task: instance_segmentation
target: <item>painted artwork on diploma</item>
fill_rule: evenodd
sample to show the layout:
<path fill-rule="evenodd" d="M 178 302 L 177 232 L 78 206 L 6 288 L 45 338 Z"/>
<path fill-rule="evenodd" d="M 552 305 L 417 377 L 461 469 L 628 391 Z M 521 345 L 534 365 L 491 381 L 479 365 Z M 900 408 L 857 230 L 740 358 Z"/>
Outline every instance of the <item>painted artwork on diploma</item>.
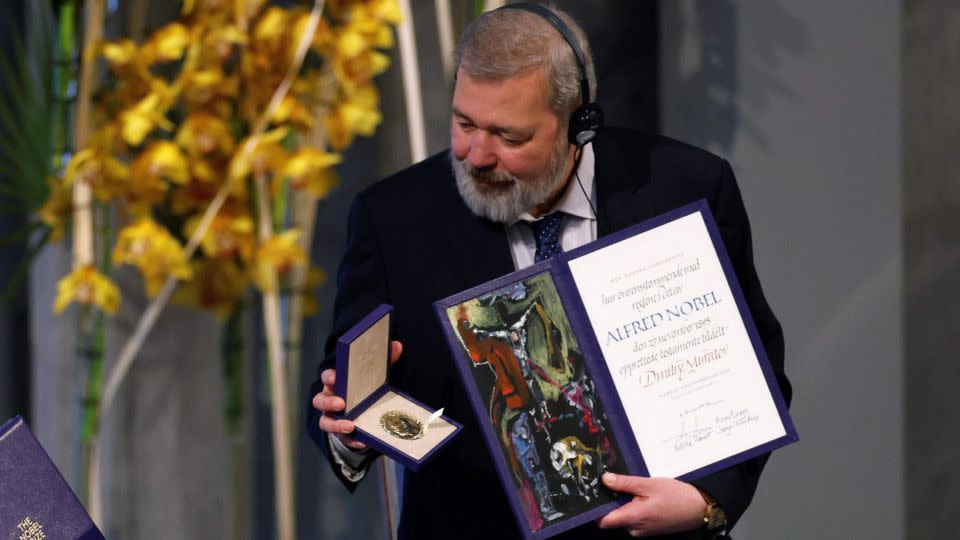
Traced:
<path fill-rule="evenodd" d="M 463 348 L 459 360 L 465 362 L 481 396 L 489 396 L 489 420 L 532 531 L 536 531 L 617 500 L 619 496 L 602 485 L 600 478 L 603 472 L 627 473 L 620 451 L 551 275 L 544 272 L 447 308 L 446 314 Z"/>

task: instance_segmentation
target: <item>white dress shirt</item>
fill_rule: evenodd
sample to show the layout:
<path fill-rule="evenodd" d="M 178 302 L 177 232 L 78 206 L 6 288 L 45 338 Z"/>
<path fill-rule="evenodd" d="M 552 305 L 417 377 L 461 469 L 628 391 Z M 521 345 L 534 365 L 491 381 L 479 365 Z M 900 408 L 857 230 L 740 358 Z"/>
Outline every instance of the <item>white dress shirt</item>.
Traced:
<path fill-rule="evenodd" d="M 560 236 L 560 245 L 563 251 L 568 251 L 597 239 L 597 224 L 594 212 L 596 197 L 594 186 L 595 159 L 591 142 L 583 147 L 577 172 L 563 196 L 549 213 L 560 211 L 568 214 L 563 221 Z M 523 213 L 517 221 L 505 228 L 516 271 L 533 265 L 536 247 L 533 231 L 528 222 L 536 221 L 541 218 L 535 218 L 528 213 Z"/>

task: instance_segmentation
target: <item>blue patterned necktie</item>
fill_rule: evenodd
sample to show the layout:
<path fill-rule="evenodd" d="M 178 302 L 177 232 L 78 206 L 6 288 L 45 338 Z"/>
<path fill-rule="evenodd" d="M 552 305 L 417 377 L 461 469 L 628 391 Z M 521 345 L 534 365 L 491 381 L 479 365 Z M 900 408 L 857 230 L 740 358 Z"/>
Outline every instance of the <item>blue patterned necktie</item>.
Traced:
<path fill-rule="evenodd" d="M 536 249 L 534 258 L 534 262 L 538 263 L 562 252 L 559 241 L 562 222 L 565 213 L 559 211 L 547 215 L 537 221 L 529 222 L 533 231 L 536 244 Z"/>

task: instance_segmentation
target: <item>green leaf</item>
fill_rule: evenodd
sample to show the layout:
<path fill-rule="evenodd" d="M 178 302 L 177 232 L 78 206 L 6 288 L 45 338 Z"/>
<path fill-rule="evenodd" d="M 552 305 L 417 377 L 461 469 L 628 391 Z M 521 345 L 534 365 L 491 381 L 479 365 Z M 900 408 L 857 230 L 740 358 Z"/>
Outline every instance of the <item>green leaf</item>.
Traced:
<path fill-rule="evenodd" d="M 25 64 L 19 56 L 19 51 L 11 55 L 0 56 L 0 75 L 7 82 L 6 87 L 6 102 L 3 104 L 7 107 L 16 107 L 20 104 L 25 102 L 27 98 L 24 88 L 28 83 L 31 74 L 25 69 Z M 14 49 L 22 52 L 22 37 L 18 29 L 14 28 L 11 33 L 10 40 Z"/>
<path fill-rule="evenodd" d="M 5 184 L 0 183 L 0 194 L 19 200 L 25 203 L 27 202 L 27 196 L 16 188 L 16 186 Z"/>
<path fill-rule="evenodd" d="M 0 203 L 0 214 L 19 216 L 23 216 L 32 214 L 32 210 L 28 209 L 24 204 L 13 201 L 2 203 Z"/>
<path fill-rule="evenodd" d="M 56 116 L 51 98 L 52 68 L 52 47 L 54 42 L 52 9 L 49 0 L 25 3 L 25 27 L 30 33 L 30 46 L 28 51 L 24 31 L 21 27 L 12 27 L 10 36 L 11 54 L 0 56 L 0 74 L 7 82 L 6 87 L 7 95 L 0 98 L 0 180 L 4 192 L 22 201 L 31 210 L 38 208 L 47 196 L 48 190 L 45 180 L 52 172 L 52 137 Z"/>

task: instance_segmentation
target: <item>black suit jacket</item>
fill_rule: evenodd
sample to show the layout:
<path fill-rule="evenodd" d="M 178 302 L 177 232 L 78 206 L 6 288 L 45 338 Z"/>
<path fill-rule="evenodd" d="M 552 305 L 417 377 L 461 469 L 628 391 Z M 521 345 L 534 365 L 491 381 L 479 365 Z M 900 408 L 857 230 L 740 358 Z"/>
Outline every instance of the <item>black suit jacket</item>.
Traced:
<path fill-rule="evenodd" d="M 333 365 L 336 338 L 382 302 L 395 306 L 393 334 L 405 346 L 402 358 L 393 368 L 391 384 L 433 407 L 446 407 L 445 414 L 465 424 L 463 432 L 418 473 L 405 473 L 400 538 L 516 538 L 520 535 L 431 306 L 433 302 L 515 270 L 503 226 L 472 215 L 459 196 L 447 156 L 443 151 L 378 183 L 357 196 L 350 213 L 347 247 L 338 272 L 334 320 L 321 370 Z M 709 203 L 784 396 L 789 401 L 791 391 L 783 369 L 783 340 L 781 328 L 765 299 L 754 268 L 748 220 L 732 170 L 725 160 L 680 142 L 621 129 L 605 128 L 593 143 L 596 160 L 595 178 L 599 237 L 705 197 Z M 732 467 L 693 482 L 719 500 L 731 524 L 739 519 L 753 496 L 766 456 Z M 601 531 L 591 524 L 574 529 L 557 538 L 628 538 L 624 531 Z M 311 409 L 308 426 L 317 444 L 327 453 L 327 442 L 317 427 L 318 415 Z M 318 376 L 312 394 L 322 390 Z"/>

